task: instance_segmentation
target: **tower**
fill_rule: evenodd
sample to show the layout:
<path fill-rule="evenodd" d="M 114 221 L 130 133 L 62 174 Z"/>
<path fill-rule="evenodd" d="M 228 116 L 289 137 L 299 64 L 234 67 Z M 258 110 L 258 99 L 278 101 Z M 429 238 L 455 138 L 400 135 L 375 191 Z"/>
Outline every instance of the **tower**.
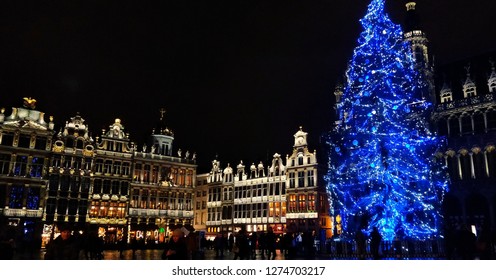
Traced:
<path fill-rule="evenodd" d="M 406 16 L 404 26 L 404 40 L 410 44 L 415 62 L 415 69 L 420 74 L 419 81 L 421 81 L 419 96 L 421 99 L 428 100 L 432 103 L 435 103 L 436 99 L 435 95 L 434 76 L 434 69 L 433 60 L 430 58 L 428 46 L 429 42 L 425 33 L 423 32 L 419 16 L 416 10 L 416 2 L 412 1 L 406 3 Z"/>
<path fill-rule="evenodd" d="M 151 153 L 167 156 L 171 156 L 172 154 L 173 143 L 174 139 L 174 135 L 173 131 L 168 128 L 165 124 L 165 116 L 166 110 L 162 108 L 160 111 L 160 118 L 156 128 L 154 129 L 150 138 L 149 144 L 153 152 Z"/>

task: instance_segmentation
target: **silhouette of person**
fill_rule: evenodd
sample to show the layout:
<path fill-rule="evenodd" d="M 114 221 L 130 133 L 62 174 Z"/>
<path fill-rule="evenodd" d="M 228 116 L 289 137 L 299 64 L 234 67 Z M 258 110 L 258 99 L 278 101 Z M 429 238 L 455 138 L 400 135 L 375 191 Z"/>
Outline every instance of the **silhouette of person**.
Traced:
<path fill-rule="evenodd" d="M 356 233 L 355 236 L 356 245 L 357 250 L 356 252 L 359 259 L 365 259 L 366 249 L 366 239 L 365 235 L 360 228 Z"/>
<path fill-rule="evenodd" d="M 371 235 L 371 252 L 374 259 L 380 259 L 379 253 L 379 249 L 382 239 L 382 237 L 377 227 L 373 227 L 373 229 Z"/>
<path fill-rule="evenodd" d="M 181 229 L 175 229 L 172 234 L 172 236 L 168 243 L 167 242 L 167 247 L 164 251 L 162 255 L 162 259 L 175 260 L 184 260 L 188 259 L 187 245 L 185 240 L 184 233 Z"/>

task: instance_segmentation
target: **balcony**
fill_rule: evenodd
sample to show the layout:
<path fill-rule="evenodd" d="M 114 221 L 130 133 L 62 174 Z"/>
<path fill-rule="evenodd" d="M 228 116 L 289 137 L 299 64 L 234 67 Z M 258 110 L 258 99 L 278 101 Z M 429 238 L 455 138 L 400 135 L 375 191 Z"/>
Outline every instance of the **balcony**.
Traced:
<path fill-rule="evenodd" d="M 41 218 L 43 214 L 43 210 L 41 209 L 36 210 L 18 209 L 2 209 L 3 211 L 4 216 L 11 217 L 24 217 L 37 218 Z"/>
<path fill-rule="evenodd" d="M 193 212 L 191 209 L 190 211 L 186 210 L 170 210 L 152 209 L 130 208 L 129 209 L 129 215 L 135 217 L 173 217 L 192 218 L 193 216 Z"/>

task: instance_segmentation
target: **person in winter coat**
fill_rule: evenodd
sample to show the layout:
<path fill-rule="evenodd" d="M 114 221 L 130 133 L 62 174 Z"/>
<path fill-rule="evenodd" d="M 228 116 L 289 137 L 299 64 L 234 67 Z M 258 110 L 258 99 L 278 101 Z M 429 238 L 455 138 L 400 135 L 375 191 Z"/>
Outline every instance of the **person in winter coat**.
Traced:
<path fill-rule="evenodd" d="M 187 260 L 188 258 L 188 253 L 187 246 L 184 235 L 183 231 L 181 229 L 177 229 L 173 231 L 172 236 L 167 245 L 162 255 L 162 259 L 173 260 Z"/>
<path fill-rule="evenodd" d="M 79 243 L 76 239 L 71 233 L 71 229 L 65 225 L 59 225 L 60 234 L 58 237 L 48 244 L 46 253 L 44 257 L 45 260 L 78 260 L 80 248 L 79 247 Z"/>

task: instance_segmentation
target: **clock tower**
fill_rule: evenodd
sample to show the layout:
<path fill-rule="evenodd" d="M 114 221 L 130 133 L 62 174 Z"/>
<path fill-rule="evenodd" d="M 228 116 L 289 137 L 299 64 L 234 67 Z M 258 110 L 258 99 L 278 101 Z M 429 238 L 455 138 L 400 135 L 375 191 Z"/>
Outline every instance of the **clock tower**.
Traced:
<path fill-rule="evenodd" d="M 308 133 L 302 131 L 302 127 L 300 125 L 300 128 L 298 132 L 294 134 L 294 139 L 295 139 L 293 148 L 298 148 L 307 146 L 307 135 Z"/>

